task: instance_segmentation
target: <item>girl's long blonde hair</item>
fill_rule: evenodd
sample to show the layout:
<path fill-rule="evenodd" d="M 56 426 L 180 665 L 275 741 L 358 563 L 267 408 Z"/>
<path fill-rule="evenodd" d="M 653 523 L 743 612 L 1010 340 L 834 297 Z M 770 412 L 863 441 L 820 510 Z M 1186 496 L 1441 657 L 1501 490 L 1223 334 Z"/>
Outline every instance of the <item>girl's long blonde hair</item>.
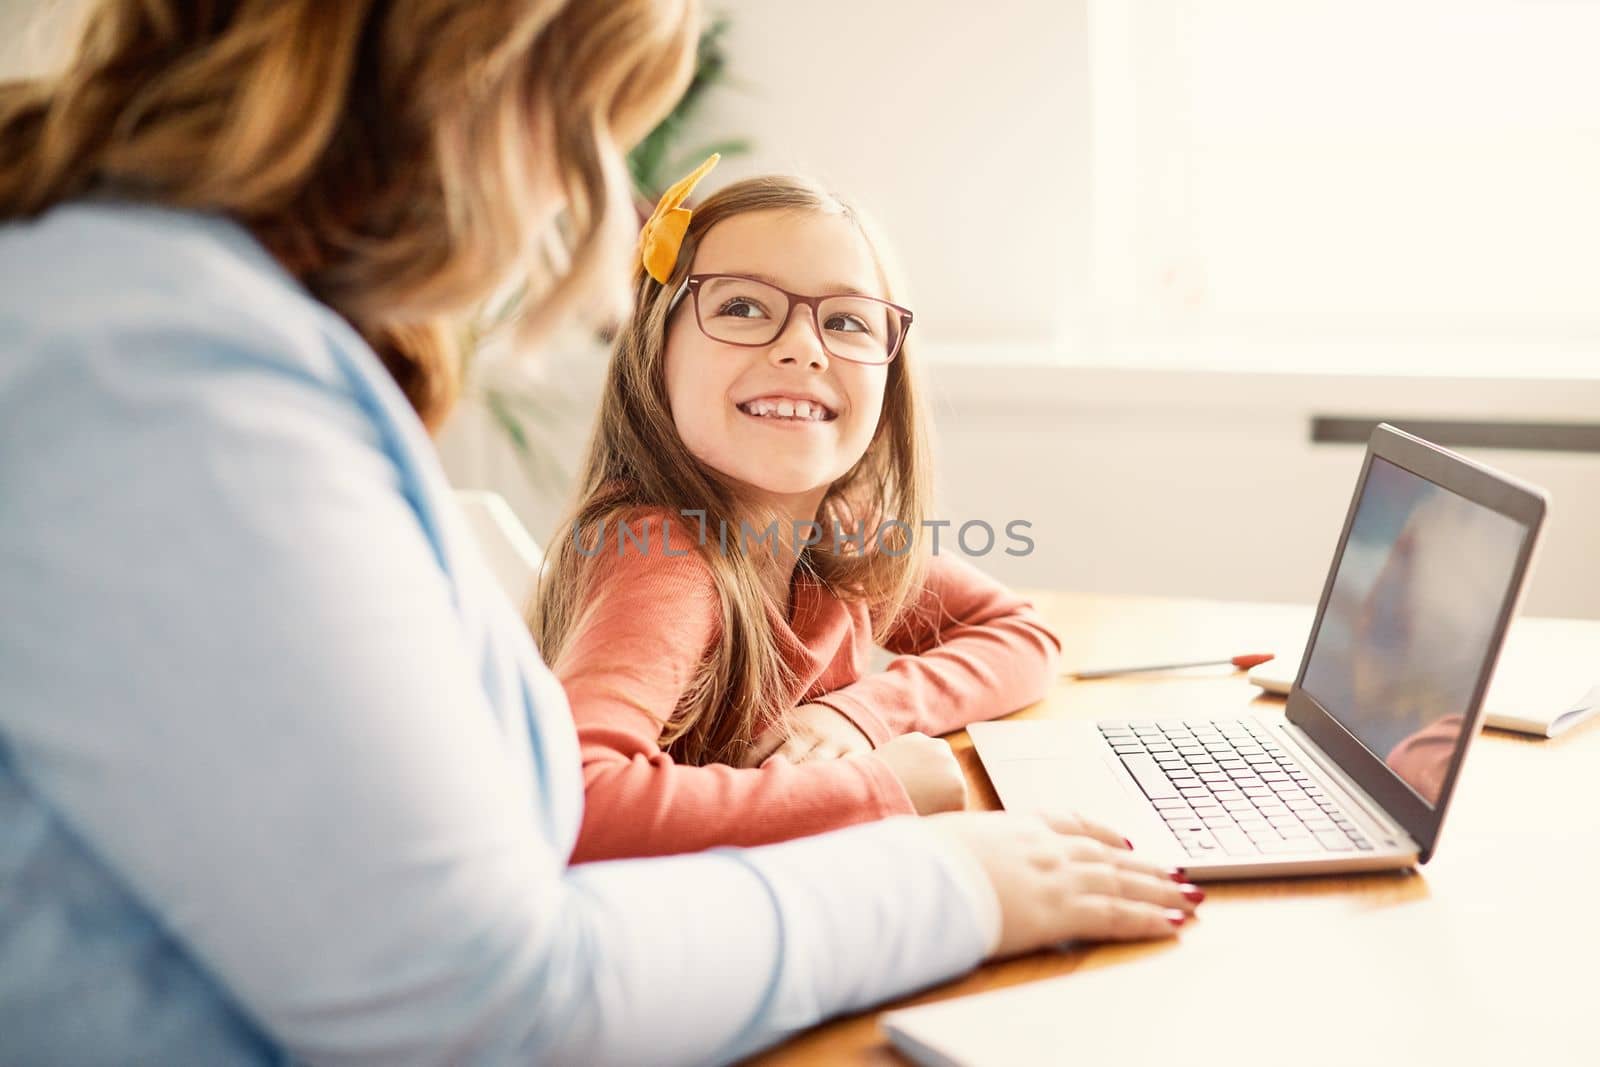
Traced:
<path fill-rule="evenodd" d="M 103 0 L 94 6 L 72 60 L 61 74 L 0 85 L 0 221 L 34 216 L 68 199 L 101 195 L 224 213 L 243 223 L 320 300 L 337 310 L 372 344 L 427 425 L 437 428 L 459 392 L 459 327 L 494 294 L 524 278 L 542 295 L 533 326 L 595 296 L 606 277 L 621 277 L 633 219 L 621 154 L 667 111 L 691 76 L 698 21 L 696 0 Z M 551 205 L 564 195 L 569 245 L 551 266 Z"/>
<path fill-rule="evenodd" d="M 792 683 L 767 613 L 771 598 L 760 578 L 759 565 L 740 533 L 742 520 L 761 530 L 770 516 L 754 514 L 743 489 L 692 456 L 676 431 L 665 386 L 665 353 L 670 301 L 688 275 L 701 239 L 720 222 L 749 212 L 778 211 L 841 215 L 855 224 L 879 265 L 887 299 L 896 299 L 882 245 L 860 213 L 811 181 L 771 175 L 730 184 L 696 206 L 672 276 L 662 285 L 636 268 L 633 311 L 614 344 L 596 425 L 577 493 L 577 502 L 551 543 L 530 620 L 542 651 L 553 665 L 581 626 L 603 551 L 595 555 L 589 537 L 643 512 L 703 510 L 708 530 L 729 529 L 725 552 L 718 535 L 710 532 L 699 550 L 713 577 L 720 606 L 720 631 L 688 692 L 665 725 L 661 743 L 676 759 L 693 764 L 734 761 L 749 744 L 762 723 L 782 716 Z M 925 560 L 922 539 L 887 526 L 884 541 L 890 552 L 873 551 L 880 522 L 893 519 L 920 533 L 929 495 L 929 463 L 917 388 L 915 355 L 906 346 L 889 365 L 881 418 L 864 456 L 827 491 L 819 510 L 823 542 L 804 551 L 798 565 L 836 596 L 870 602 L 882 638 L 921 581 Z M 857 552 L 842 539 L 834 552 L 832 524 L 846 531 L 867 530 L 867 552 Z M 684 301 L 672 314 L 692 314 Z"/>

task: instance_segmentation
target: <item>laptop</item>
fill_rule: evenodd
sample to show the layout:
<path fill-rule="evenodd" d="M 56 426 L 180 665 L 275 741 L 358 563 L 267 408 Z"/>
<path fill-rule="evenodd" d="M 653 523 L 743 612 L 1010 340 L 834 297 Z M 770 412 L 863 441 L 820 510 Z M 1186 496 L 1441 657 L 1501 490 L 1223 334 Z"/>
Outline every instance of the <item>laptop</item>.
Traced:
<path fill-rule="evenodd" d="M 1484 696 L 1523 589 L 1548 504 L 1544 492 L 1390 426 L 1379 425 L 1372 434 L 1283 720 L 1184 717 L 1181 708 L 1152 708 L 1147 718 L 1098 721 L 1026 720 L 973 723 L 968 734 L 1006 809 L 1078 811 L 1125 833 L 1146 857 L 1184 868 L 1194 881 L 1407 868 L 1431 858 L 1468 748 L 1481 726 Z"/>

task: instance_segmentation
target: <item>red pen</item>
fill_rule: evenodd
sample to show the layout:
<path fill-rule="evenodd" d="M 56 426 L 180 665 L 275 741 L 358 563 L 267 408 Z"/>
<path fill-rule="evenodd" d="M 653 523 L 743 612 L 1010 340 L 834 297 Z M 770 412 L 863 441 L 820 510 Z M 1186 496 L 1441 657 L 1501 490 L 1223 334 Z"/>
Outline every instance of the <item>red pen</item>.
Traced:
<path fill-rule="evenodd" d="M 1272 654 L 1245 654 L 1226 659 L 1090 670 L 1069 672 L 1071 677 L 1082 680 L 1112 677 L 1127 674 L 1166 671 L 1212 666 L 1231 665 L 1240 670 L 1247 670 L 1276 658 Z"/>

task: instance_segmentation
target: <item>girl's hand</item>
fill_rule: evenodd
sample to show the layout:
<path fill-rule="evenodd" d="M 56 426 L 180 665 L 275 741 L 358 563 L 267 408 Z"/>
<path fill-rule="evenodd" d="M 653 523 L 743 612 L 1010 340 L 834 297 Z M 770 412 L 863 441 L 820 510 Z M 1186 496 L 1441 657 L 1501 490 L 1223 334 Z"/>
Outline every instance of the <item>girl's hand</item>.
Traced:
<path fill-rule="evenodd" d="M 945 741 L 918 733 L 909 733 L 892 739 L 864 758 L 876 758 L 886 763 L 905 789 L 918 815 L 962 810 L 965 806 L 967 789 L 965 777 L 951 747 Z"/>
<path fill-rule="evenodd" d="M 1169 937 L 1192 916 L 1204 892 L 1180 880 L 1180 872 L 1156 867 L 1134 857 L 1122 836 L 1075 816 L 991 812 L 947 814 L 935 817 L 927 824 L 975 858 L 997 893 L 1002 917 L 1002 934 L 996 957 L 1015 955 L 1070 940 L 1132 940 Z"/>
<path fill-rule="evenodd" d="M 783 724 L 774 724 L 761 734 L 752 748 L 736 765 L 743 767 L 757 767 L 771 759 L 781 759 L 794 763 L 836 758 L 872 750 L 871 742 L 853 722 L 841 713 L 827 705 L 811 703 L 798 706 Z"/>

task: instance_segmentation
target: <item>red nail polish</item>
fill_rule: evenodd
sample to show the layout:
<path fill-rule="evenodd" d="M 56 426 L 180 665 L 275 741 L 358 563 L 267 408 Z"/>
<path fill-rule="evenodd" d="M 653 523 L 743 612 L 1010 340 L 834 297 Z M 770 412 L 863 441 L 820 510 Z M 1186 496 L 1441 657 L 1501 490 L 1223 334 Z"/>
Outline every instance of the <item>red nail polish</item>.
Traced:
<path fill-rule="evenodd" d="M 1181 886 L 1181 894 L 1187 899 L 1193 903 L 1197 904 L 1203 901 L 1206 897 L 1205 891 L 1191 884 L 1185 884 Z"/>
<path fill-rule="evenodd" d="M 1183 883 L 1187 882 L 1187 871 L 1183 868 L 1173 868 L 1168 871 L 1169 877 L 1175 882 Z"/>
<path fill-rule="evenodd" d="M 1175 927 L 1182 927 L 1189 917 L 1186 913 L 1179 911 L 1167 911 L 1167 918 L 1170 924 Z"/>
<path fill-rule="evenodd" d="M 1123 839 L 1125 848 L 1131 851 L 1134 847 L 1130 839 L 1125 838 Z"/>

